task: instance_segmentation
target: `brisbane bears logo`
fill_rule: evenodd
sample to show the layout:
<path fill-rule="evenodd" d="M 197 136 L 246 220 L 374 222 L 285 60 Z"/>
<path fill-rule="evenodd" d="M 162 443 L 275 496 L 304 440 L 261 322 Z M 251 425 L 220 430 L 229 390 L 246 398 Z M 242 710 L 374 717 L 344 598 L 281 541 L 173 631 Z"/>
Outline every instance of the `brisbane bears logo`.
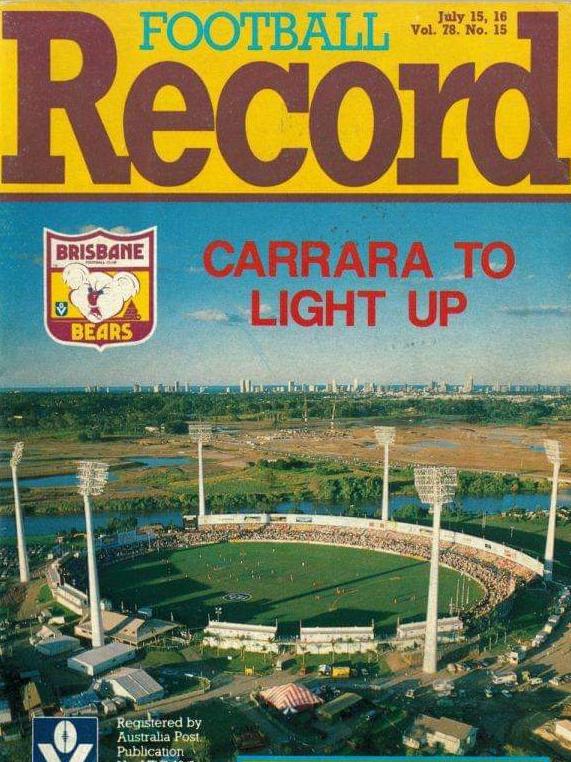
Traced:
<path fill-rule="evenodd" d="M 98 229 L 79 235 L 68 235 L 45 229 L 44 234 L 45 286 L 45 323 L 48 334 L 59 343 L 77 346 L 91 346 L 101 351 L 110 346 L 128 346 L 145 342 L 152 334 L 156 324 L 156 227 L 141 232 L 124 234 Z"/>

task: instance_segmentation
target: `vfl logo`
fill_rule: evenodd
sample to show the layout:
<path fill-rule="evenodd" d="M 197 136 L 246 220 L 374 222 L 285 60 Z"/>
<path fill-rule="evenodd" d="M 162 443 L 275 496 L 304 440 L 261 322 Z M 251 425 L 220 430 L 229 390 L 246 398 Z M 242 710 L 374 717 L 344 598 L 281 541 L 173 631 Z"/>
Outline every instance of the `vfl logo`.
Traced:
<path fill-rule="evenodd" d="M 242 592 L 231 592 L 224 595 L 223 599 L 230 602 L 241 602 L 250 600 L 252 596 L 248 593 Z"/>
<path fill-rule="evenodd" d="M 98 756 L 98 718 L 72 718 L 63 719 L 57 718 L 33 718 L 32 762 L 97 762 Z"/>
<path fill-rule="evenodd" d="M 79 235 L 67 235 L 44 229 L 45 324 L 48 334 L 58 343 L 93 347 L 101 351 L 107 347 L 139 344 L 150 338 L 156 326 L 156 227 L 135 233 L 119 234 L 100 229 Z"/>

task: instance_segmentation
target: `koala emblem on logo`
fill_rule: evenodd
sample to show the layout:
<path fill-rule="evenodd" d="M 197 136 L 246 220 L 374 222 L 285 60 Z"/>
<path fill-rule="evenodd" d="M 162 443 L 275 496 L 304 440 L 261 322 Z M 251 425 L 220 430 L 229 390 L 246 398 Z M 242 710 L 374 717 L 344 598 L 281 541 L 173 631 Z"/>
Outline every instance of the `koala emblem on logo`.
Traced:
<path fill-rule="evenodd" d="M 138 293 L 140 286 L 138 279 L 132 272 L 119 272 L 112 277 L 103 271 L 91 271 L 83 265 L 78 263 L 74 263 L 66 266 L 63 271 L 63 280 L 70 289 L 70 300 L 79 309 L 86 319 L 93 323 L 97 323 L 117 315 L 121 312 L 126 301 Z"/>

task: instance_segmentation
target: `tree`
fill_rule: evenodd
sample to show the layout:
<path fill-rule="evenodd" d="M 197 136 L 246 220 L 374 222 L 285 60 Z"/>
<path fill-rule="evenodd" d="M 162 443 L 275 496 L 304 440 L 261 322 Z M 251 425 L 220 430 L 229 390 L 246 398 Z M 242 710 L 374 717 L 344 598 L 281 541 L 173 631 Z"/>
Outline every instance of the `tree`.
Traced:
<path fill-rule="evenodd" d="M 424 506 L 411 503 L 400 507 L 395 512 L 396 517 L 400 520 L 405 522 L 414 521 L 426 518 L 428 515 L 428 508 Z"/>

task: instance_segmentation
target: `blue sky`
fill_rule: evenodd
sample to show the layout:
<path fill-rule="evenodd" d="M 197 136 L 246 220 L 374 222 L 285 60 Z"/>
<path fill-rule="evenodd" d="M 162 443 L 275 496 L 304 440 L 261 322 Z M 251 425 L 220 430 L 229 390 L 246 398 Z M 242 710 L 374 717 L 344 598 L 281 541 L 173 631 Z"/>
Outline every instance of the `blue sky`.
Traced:
<path fill-rule="evenodd" d="M 478 383 L 569 383 L 571 379 L 571 270 L 569 208 L 566 204 L 482 204 L 260 203 L 22 203 L 4 204 L 0 212 L 0 386 L 165 383 L 190 380 L 193 384 L 236 384 L 242 376 L 265 383 L 293 380 L 314 383 L 329 379 L 390 382 L 462 381 L 470 373 Z M 155 334 L 145 345 L 97 352 L 90 348 L 60 346 L 48 337 L 43 326 L 42 227 L 76 234 L 89 226 L 135 230 L 158 225 L 158 271 L 159 319 Z M 256 239 L 262 251 L 268 240 L 326 240 L 336 252 L 345 240 L 357 241 L 365 253 L 367 240 L 393 240 L 399 247 L 401 264 L 412 241 L 421 240 L 425 245 L 436 277 L 429 283 L 419 273 L 402 282 L 381 276 L 374 282 L 349 276 L 336 280 L 246 277 L 215 280 L 203 272 L 202 251 L 209 240 L 227 239 L 239 246 L 245 239 Z M 279 289 L 333 288 L 340 297 L 347 289 L 382 288 L 390 293 L 380 308 L 379 326 L 369 329 L 361 319 L 355 328 L 253 328 L 247 323 L 251 289 L 260 288 L 268 313 L 274 311 Z M 517 268 L 506 281 L 494 281 L 479 275 L 469 282 L 460 278 L 462 255 L 452 247 L 455 240 L 507 241 L 516 249 Z M 463 289 L 469 298 L 469 308 L 446 328 L 416 329 L 407 320 L 407 292 L 414 287 L 424 294 L 429 289 Z"/>

